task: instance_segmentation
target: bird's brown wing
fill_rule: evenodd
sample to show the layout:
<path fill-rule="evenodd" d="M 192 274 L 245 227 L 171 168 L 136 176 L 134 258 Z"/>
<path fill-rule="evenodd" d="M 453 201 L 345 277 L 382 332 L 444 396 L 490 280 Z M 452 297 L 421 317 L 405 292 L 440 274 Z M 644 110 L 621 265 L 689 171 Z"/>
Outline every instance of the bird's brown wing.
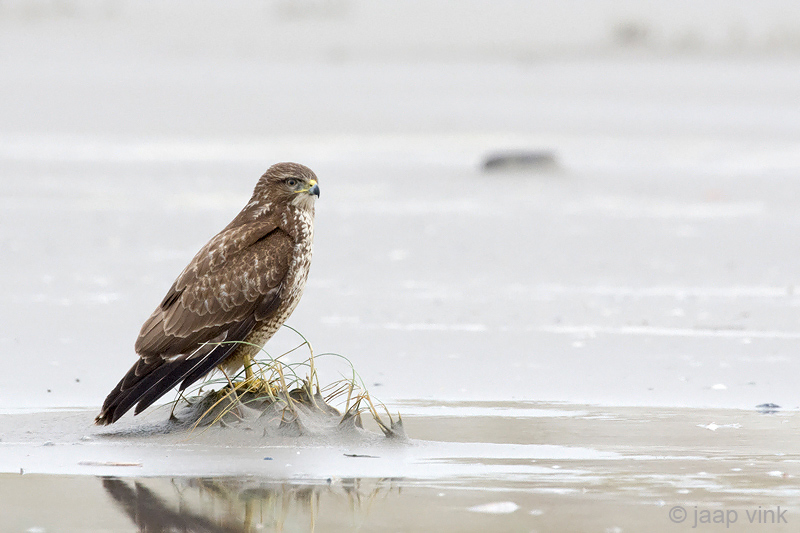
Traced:
<path fill-rule="evenodd" d="M 159 306 L 143 326 L 135 347 L 140 359 L 107 397 L 97 423 L 112 423 L 139 401 L 137 412 L 149 406 L 183 379 L 188 374 L 198 367 L 212 369 L 236 348 L 231 342 L 244 340 L 259 320 L 265 318 L 279 306 L 280 290 L 290 264 L 293 244 L 288 234 L 270 224 L 252 223 L 237 227 L 229 227 L 212 239 L 195 257 L 177 279 Z"/>
<path fill-rule="evenodd" d="M 197 348 L 201 344 L 213 340 L 232 324 L 254 314 L 260 306 L 269 306 L 269 300 L 278 296 L 279 289 L 288 269 L 292 248 L 291 237 L 268 223 L 229 229 L 219 234 L 200 251 L 173 284 L 161 304 L 144 324 L 135 345 L 136 352 L 145 359 L 175 356 Z"/>

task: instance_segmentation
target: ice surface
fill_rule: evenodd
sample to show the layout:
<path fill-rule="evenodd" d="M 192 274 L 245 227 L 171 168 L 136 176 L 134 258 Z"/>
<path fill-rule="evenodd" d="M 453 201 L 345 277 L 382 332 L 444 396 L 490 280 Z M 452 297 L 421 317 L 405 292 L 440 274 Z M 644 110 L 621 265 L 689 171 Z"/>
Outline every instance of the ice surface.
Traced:
<path fill-rule="evenodd" d="M 3 431 L 0 453 L 0 510 L 4 526 L 14 531 L 43 526 L 46 530 L 127 531 L 173 522 L 203 532 L 198 523 L 229 524 L 227 531 L 280 530 L 283 522 L 298 530 L 314 529 L 307 524 L 329 524 L 328 528 L 349 530 L 354 519 L 368 529 L 471 531 L 479 527 L 501 530 L 559 529 L 594 530 L 610 521 L 630 530 L 672 531 L 667 513 L 674 506 L 747 510 L 766 505 L 788 509 L 788 520 L 796 520 L 798 461 L 796 412 L 772 414 L 715 409 L 597 407 L 539 403 L 413 403 L 402 405 L 405 427 L 415 438 L 405 442 L 352 433 L 297 437 L 262 437 L 241 427 L 211 428 L 205 431 L 154 434 L 148 430 L 168 416 L 164 409 L 147 412 L 145 420 L 122 418 L 120 428 L 91 426 L 94 410 L 0 415 Z M 717 431 L 704 429 L 714 419 Z M 46 501 L 46 514 L 35 510 Z M 80 494 L 80 506 L 71 501 Z"/>

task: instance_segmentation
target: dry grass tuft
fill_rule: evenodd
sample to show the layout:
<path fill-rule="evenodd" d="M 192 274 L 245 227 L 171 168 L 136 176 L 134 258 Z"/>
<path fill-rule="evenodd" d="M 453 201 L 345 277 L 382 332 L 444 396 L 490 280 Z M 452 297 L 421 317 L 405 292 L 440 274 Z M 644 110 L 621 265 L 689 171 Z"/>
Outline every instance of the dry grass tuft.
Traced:
<path fill-rule="evenodd" d="M 310 413 L 337 418 L 339 428 L 363 428 L 362 413 L 368 413 L 386 437 L 405 437 L 400 416 L 393 418 L 384 404 L 371 397 L 363 381 L 347 357 L 334 353 L 314 354 L 311 344 L 300 332 L 285 325 L 302 340 L 295 347 L 276 357 L 261 349 L 262 358 L 255 360 L 251 368 L 253 377 L 248 378 L 244 369 L 234 376 L 225 375 L 205 381 L 176 398 L 170 418 L 174 421 L 190 425 L 192 431 L 217 425 L 224 427 L 241 423 L 248 419 L 269 417 L 278 421 L 278 428 L 285 433 L 303 433 L 302 415 Z M 348 366 L 348 375 L 341 374 L 339 379 L 321 387 L 314 359 L 322 357 L 338 358 Z M 286 362 L 287 356 L 307 347 L 308 358 L 300 362 Z M 337 409 L 333 404 L 339 405 L 342 410 Z"/>

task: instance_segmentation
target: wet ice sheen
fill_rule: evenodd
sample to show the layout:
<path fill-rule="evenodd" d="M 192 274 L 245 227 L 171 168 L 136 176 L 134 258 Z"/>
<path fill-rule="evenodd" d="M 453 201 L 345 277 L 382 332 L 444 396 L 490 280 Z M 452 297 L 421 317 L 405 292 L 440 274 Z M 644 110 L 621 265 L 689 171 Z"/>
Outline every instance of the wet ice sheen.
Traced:
<path fill-rule="evenodd" d="M 97 530 L 149 519 L 146 511 L 130 517 L 125 510 L 138 505 L 180 520 L 239 523 L 242 530 L 279 521 L 341 525 L 355 520 L 374 528 L 389 527 L 394 512 L 411 513 L 420 527 L 456 531 L 474 526 L 474 520 L 490 520 L 484 527 L 554 530 L 561 522 L 591 531 L 610 520 L 632 530 L 670 531 L 665 508 L 689 502 L 736 507 L 772 502 L 788 507 L 790 520 L 800 518 L 792 506 L 800 496 L 796 483 L 800 453 L 796 440 L 797 414 L 793 411 L 765 415 L 754 411 L 614 407 L 526 402 L 433 404 L 408 405 L 403 420 L 411 439 L 404 442 L 357 432 L 260 437 L 241 427 L 212 427 L 198 433 L 155 433 L 151 430 L 166 419 L 168 411 L 161 408 L 143 418 L 123 417 L 120 428 L 98 428 L 90 424 L 95 411 L 67 411 L 0 415 L 0 424 L 6 428 L 0 449 L 0 488 L 10 496 L 0 499 L 0 514 L 28 527 L 44 523 L 26 511 L 34 504 L 26 499 L 54 487 L 69 491 L 81 490 L 89 508 L 106 508 Z M 83 524 L 86 517 L 67 507 L 54 510 L 62 523 Z M 420 501 L 427 501 L 431 512 L 420 512 Z M 718 431 L 707 431 L 708 420 L 714 420 Z M 571 514 L 576 505 L 587 511 L 579 516 Z"/>
<path fill-rule="evenodd" d="M 499 514 L 505 514 L 514 512 L 519 509 L 519 505 L 510 501 L 503 501 L 499 502 L 494 502 L 473 506 L 467 509 L 470 511 L 478 513 Z"/>

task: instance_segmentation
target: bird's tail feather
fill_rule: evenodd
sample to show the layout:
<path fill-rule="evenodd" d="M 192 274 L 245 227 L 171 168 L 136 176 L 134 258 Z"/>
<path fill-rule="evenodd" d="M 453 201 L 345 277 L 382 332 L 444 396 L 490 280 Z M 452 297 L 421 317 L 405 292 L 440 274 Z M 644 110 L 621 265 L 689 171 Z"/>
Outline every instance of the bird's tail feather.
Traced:
<path fill-rule="evenodd" d="M 160 386 L 167 375 L 179 369 L 186 361 L 186 355 L 170 361 L 160 360 L 145 367 L 144 360 L 137 361 L 106 399 L 100 414 L 95 420 L 96 425 L 104 425 L 114 423 L 138 401 L 147 391 L 158 390 L 161 396 L 170 390 Z"/>
<path fill-rule="evenodd" d="M 184 390 L 207 374 L 228 357 L 238 346 L 235 341 L 245 339 L 255 325 L 255 320 L 251 318 L 243 321 L 232 328 L 227 337 L 227 341 L 215 347 L 204 355 L 199 357 L 195 354 L 182 355 L 170 360 L 158 359 L 154 361 L 139 359 L 106 398 L 100 414 L 94 421 L 99 425 L 107 425 L 115 422 L 136 404 L 135 415 L 139 413 L 151 405 L 179 383 L 181 383 L 180 390 Z"/>

